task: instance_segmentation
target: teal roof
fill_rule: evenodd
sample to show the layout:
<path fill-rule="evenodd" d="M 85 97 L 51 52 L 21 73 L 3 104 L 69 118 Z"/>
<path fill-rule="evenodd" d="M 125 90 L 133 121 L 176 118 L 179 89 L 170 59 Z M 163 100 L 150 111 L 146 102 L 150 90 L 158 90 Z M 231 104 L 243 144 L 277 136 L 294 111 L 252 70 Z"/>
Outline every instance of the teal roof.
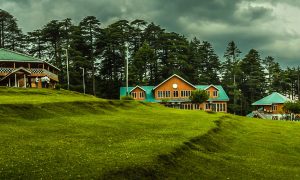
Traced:
<path fill-rule="evenodd" d="M 219 92 L 219 96 L 216 98 L 211 98 L 207 101 L 229 101 L 229 98 L 225 91 L 221 85 L 196 85 L 195 87 L 198 89 L 204 90 L 210 87 L 211 86 L 212 86 L 216 87 L 219 91 L 218 94 Z"/>
<path fill-rule="evenodd" d="M 154 95 L 152 91 L 156 86 L 138 86 L 140 87 L 146 91 L 146 97 L 144 101 L 149 102 L 161 102 L 161 100 L 155 100 L 155 99 Z M 214 85 L 219 91 L 219 97 L 217 98 L 212 98 L 207 101 L 229 101 L 229 98 L 226 93 L 222 87 L 223 86 L 218 85 Z M 196 85 L 195 87 L 198 89 L 204 90 L 212 85 Z M 120 97 L 125 96 L 126 96 L 126 87 L 121 87 L 120 90 Z M 128 87 L 128 92 L 129 92 L 136 87 Z M 187 101 L 189 101 L 188 98 Z M 170 102 L 172 102 L 171 100 Z"/>
<path fill-rule="evenodd" d="M 287 102 L 285 101 L 289 101 L 291 100 L 281 94 L 276 92 L 273 92 L 272 94 L 261 99 L 251 104 L 254 105 L 265 105 L 280 104 Z"/>
<path fill-rule="evenodd" d="M 146 95 L 145 101 L 150 102 L 160 102 L 156 100 L 155 100 L 153 92 L 152 94 L 152 89 L 156 86 L 138 86 L 141 87 L 144 91 L 145 89 Z M 125 96 L 126 96 L 126 87 L 121 87 L 120 90 L 120 97 Z M 128 87 L 128 93 L 133 89 L 136 87 Z"/>
<path fill-rule="evenodd" d="M 59 70 L 60 69 L 51 64 L 43 60 L 38 59 L 34 57 L 30 56 L 26 54 L 21 53 L 9 50 L 1 48 L 0 49 L 0 61 L 11 62 L 28 62 L 45 63 L 50 65 Z"/>
<path fill-rule="evenodd" d="M 35 58 L 25 54 L 20 53 L 5 49 L 1 48 L 0 51 L 0 61 L 12 61 L 29 62 L 42 62 L 42 60 L 39 60 Z"/>

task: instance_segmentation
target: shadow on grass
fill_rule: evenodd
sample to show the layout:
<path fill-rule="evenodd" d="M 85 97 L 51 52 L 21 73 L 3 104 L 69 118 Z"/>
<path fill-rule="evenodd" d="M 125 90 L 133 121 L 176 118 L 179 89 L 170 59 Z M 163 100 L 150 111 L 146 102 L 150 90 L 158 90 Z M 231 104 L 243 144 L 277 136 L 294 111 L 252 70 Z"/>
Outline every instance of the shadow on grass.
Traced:
<path fill-rule="evenodd" d="M 188 141 L 183 143 L 183 145 L 177 148 L 172 152 L 168 154 L 163 154 L 159 155 L 152 165 L 144 166 L 130 167 L 116 171 L 111 171 L 106 173 L 102 178 L 107 179 L 171 179 L 176 177 L 176 169 L 180 169 L 182 165 L 180 164 L 180 160 L 185 158 L 194 151 L 197 151 L 209 154 L 228 150 L 230 147 L 229 143 L 233 141 L 233 139 L 227 139 L 223 137 L 224 129 L 228 129 L 228 126 L 234 127 L 235 125 L 229 122 L 224 123 L 222 119 L 226 118 L 226 115 L 215 122 L 217 127 L 212 129 L 205 134 L 201 136 L 193 138 Z M 197 163 L 202 163 L 201 161 Z M 173 177 L 172 174 L 175 174 Z M 190 160 L 193 161 L 193 159 Z"/>

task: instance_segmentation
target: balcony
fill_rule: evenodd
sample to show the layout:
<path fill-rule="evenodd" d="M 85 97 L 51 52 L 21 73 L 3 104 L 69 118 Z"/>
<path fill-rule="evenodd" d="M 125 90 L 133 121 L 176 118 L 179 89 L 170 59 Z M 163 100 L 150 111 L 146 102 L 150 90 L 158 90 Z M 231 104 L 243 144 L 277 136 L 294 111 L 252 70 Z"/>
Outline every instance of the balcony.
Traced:
<path fill-rule="evenodd" d="M 56 80 L 54 81 L 58 81 L 58 75 L 55 74 L 45 69 L 35 68 L 24 68 L 30 71 L 32 76 L 34 76 L 41 77 L 46 75 L 51 79 Z M 0 68 L 0 76 L 5 76 L 10 73 L 15 69 L 13 68 Z"/>

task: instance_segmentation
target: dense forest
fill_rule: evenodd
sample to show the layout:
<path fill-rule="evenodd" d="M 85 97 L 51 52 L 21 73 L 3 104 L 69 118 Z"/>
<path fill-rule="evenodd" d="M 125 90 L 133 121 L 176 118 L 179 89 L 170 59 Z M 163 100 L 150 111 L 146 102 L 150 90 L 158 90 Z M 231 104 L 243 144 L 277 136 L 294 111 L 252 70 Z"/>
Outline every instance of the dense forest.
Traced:
<path fill-rule="evenodd" d="M 94 16 L 85 17 L 78 24 L 74 24 L 71 19 L 53 20 L 33 32 L 23 33 L 17 23 L 17 19 L 7 12 L 0 9 L 0 47 L 29 54 L 48 61 L 61 69 L 59 76 L 61 86 L 66 88 L 66 52 L 68 52 L 70 79 L 70 89 L 76 91 L 83 92 L 81 67 L 85 69 L 85 74 L 87 93 L 104 98 L 119 99 L 119 86 L 125 86 L 126 58 L 129 58 L 129 85 L 156 85 L 175 73 L 181 76 L 193 84 L 221 84 L 230 97 L 229 111 L 238 114 L 247 114 L 251 109 L 251 103 L 274 91 L 280 92 L 292 98 L 299 97 L 299 79 L 300 69 L 295 67 L 282 69 L 279 64 L 272 56 L 261 57 L 258 50 L 251 49 L 241 58 L 241 52 L 233 40 L 228 43 L 223 57 L 217 56 L 211 43 L 207 41 L 203 41 L 198 38 L 188 39 L 183 35 L 173 32 L 169 32 L 156 24 L 137 19 L 131 22 L 124 20 L 119 20 L 105 27 L 101 26 L 101 22 Z"/>

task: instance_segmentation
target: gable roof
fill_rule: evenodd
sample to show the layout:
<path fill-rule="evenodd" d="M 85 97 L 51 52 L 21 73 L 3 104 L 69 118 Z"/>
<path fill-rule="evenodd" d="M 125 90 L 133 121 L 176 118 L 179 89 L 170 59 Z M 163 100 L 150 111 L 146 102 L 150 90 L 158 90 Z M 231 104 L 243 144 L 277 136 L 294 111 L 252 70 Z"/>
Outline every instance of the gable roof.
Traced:
<path fill-rule="evenodd" d="M 210 87 L 212 86 L 216 88 L 217 90 L 218 88 L 218 97 L 214 98 L 211 98 L 207 100 L 210 101 L 229 101 L 229 98 L 225 91 L 221 85 L 196 85 L 196 88 L 202 90 L 206 90 Z"/>
<path fill-rule="evenodd" d="M 292 101 L 290 99 L 279 93 L 275 92 L 273 92 L 273 93 L 251 104 L 254 105 L 265 105 L 280 104 L 284 103 L 288 101 Z"/>
<path fill-rule="evenodd" d="M 27 73 L 27 74 L 31 74 L 31 72 L 23 67 L 19 67 L 21 68 L 18 68 L 9 73 L 4 77 L 1 79 L 0 80 L 1 81 L 5 79 L 11 75 L 17 72 L 22 70 L 23 71 Z"/>
<path fill-rule="evenodd" d="M 6 49 L 0 48 L 0 61 L 11 62 L 24 62 L 41 63 L 45 63 L 57 69 L 57 70 L 61 70 L 60 69 L 53 65 L 43 60 L 39 59 L 36 58 L 23 53 L 21 53 L 14 51 Z"/>
<path fill-rule="evenodd" d="M 141 87 L 137 85 L 138 86 L 136 86 L 129 91 L 130 92 L 131 92 L 138 88 L 144 91 L 145 92 L 147 91 Z"/>
<path fill-rule="evenodd" d="M 153 86 L 140 86 L 141 88 L 145 90 L 145 101 L 148 102 L 160 102 L 160 101 L 155 99 L 152 89 L 155 87 Z M 125 96 L 126 96 L 126 92 L 127 88 L 125 87 L 120 87 L 120 97 Z M 128 91 L 130 92 L 135 88 L 137 87 L 128 87 Z"/>
<path fill-rule="evenodd" d="M 153 90 L 154 90 L 169 80 L 174 77 L 176 77 L 180 79 L 188 84 L 196 89 L 196 87 L 192 84 L 187 81 L 178 75 L 176 74 L 175 74 L 171 76 L 161 83 L 153 88 Z"/>
<path fill-rule="evenodd" d="M 213 87 L 219 91 L 219 90 L 216 86 L 211 84 L 211 85 L 208 86 L 208 87 L 203 90 L 205 90 L 210 89 L 208 88 Z"/>

